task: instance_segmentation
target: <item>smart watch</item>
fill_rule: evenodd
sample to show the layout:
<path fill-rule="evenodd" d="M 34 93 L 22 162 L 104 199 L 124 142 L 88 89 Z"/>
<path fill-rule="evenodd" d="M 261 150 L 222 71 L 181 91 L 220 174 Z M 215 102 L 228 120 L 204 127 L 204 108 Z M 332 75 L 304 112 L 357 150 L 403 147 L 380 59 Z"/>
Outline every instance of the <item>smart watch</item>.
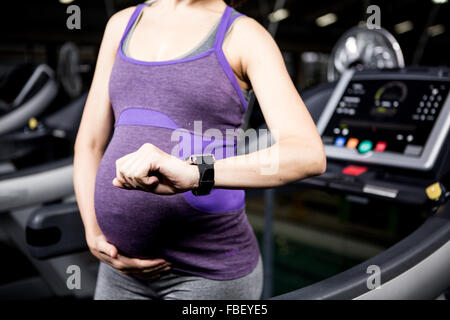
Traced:
<path fill-rule="evenodd" d="M 196 196 L 209 195 L 214 185 L 214 162 L 215 160 L 213 154 L 202 154 L 200 155 L 192 155 L 187 158 L 188 162 L 193 165 L 197 165 L 199 172 L 199 180 L 198 187 L 191 192 Z"/>

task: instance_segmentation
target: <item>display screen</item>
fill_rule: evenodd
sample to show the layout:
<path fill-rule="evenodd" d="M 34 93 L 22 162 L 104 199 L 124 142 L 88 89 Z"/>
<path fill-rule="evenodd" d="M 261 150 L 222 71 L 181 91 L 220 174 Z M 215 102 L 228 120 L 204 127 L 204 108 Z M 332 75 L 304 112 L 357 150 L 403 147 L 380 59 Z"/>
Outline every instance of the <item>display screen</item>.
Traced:
<path fill-rule="evenodd" d="M 379 80 L 354 80 L 350 81 L 334 111 L 322 135 L 324 144 L 338 147 L 355 149 L 362 154 L 370 151 L 379 152 L 390 152 L 415 157 L 420 157 L 430 134 L 449 92 L 449 83 L 441 81 L 403 80 L 399 81 Z"/>

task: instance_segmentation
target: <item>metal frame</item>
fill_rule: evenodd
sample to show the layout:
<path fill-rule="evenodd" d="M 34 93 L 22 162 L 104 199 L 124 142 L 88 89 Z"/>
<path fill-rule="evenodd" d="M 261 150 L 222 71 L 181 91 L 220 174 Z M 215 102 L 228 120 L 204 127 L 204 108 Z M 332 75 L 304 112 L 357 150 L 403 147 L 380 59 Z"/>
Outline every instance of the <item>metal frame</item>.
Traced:
<path fill-rule="evenodd" d="M 24 172 L 16 172 L 17 176 L 13 173 L 4 177 L 0 177 L 0 211 L 7 211 L 18 208 L 25 207 L 39 203 L 43 203 L 60 199 L 73 194 L 73 171 L 72 158 L 49 164 L 40 166 Z"/>
<path fill-rule="evenodd" d="M 54 73 L 51 68 L 46 65 L 40 65 L 35 70 L 32 75 L 23 88 L 14 102 L 14 105 L 15 109 L 0 118 L 0 134 L 7 133 L 26 124 L 29 118 L 37 115 L 44 111 L 47 106 L 49 105 L 56 95 L 58 91 L 58 85 L 54 77 Z M 25 96 L 34 85 L 39 78 L 41 74 L 47 74 L 49 78 L 46 84 L 31 98 L 19 106 L 15 104 L 22 103 Z"/>

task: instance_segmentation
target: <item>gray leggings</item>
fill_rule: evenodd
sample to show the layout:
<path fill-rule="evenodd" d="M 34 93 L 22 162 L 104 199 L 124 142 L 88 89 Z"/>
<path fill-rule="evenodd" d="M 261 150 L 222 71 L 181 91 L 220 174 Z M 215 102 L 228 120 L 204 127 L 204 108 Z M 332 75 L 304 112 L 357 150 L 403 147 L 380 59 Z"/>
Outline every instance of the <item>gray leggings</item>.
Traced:
<path fill-rule="evenodd" d="M 242 277 L 230 280 L 212 280 L 201 277 L 181 274 L 170 272 L 165 273 L 159 278 L 155 280 L 143 281 L 121 273 L 107 264 L 101 263 L 99 270 L 94 298 L 96 300 L 152 300 L 156 299 L 171 300 L 257 300 L 261 298 L 263 279 L 263 268 L 261 255 L 257 264 L 253 271 Z"/>

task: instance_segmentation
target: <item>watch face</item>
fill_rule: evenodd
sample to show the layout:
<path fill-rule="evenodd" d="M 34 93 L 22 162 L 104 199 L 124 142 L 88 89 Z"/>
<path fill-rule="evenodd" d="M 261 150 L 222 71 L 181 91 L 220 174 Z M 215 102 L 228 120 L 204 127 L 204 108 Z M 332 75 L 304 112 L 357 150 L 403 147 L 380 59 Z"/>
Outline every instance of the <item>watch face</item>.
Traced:
<path fill-rule="evenodd" d="M 189 162 L 192 164 L 213 164 L 215 160 L 214 155 L 210 154 L 206 154 L 208 155 L 191 155 L 189 158 Z"/>

